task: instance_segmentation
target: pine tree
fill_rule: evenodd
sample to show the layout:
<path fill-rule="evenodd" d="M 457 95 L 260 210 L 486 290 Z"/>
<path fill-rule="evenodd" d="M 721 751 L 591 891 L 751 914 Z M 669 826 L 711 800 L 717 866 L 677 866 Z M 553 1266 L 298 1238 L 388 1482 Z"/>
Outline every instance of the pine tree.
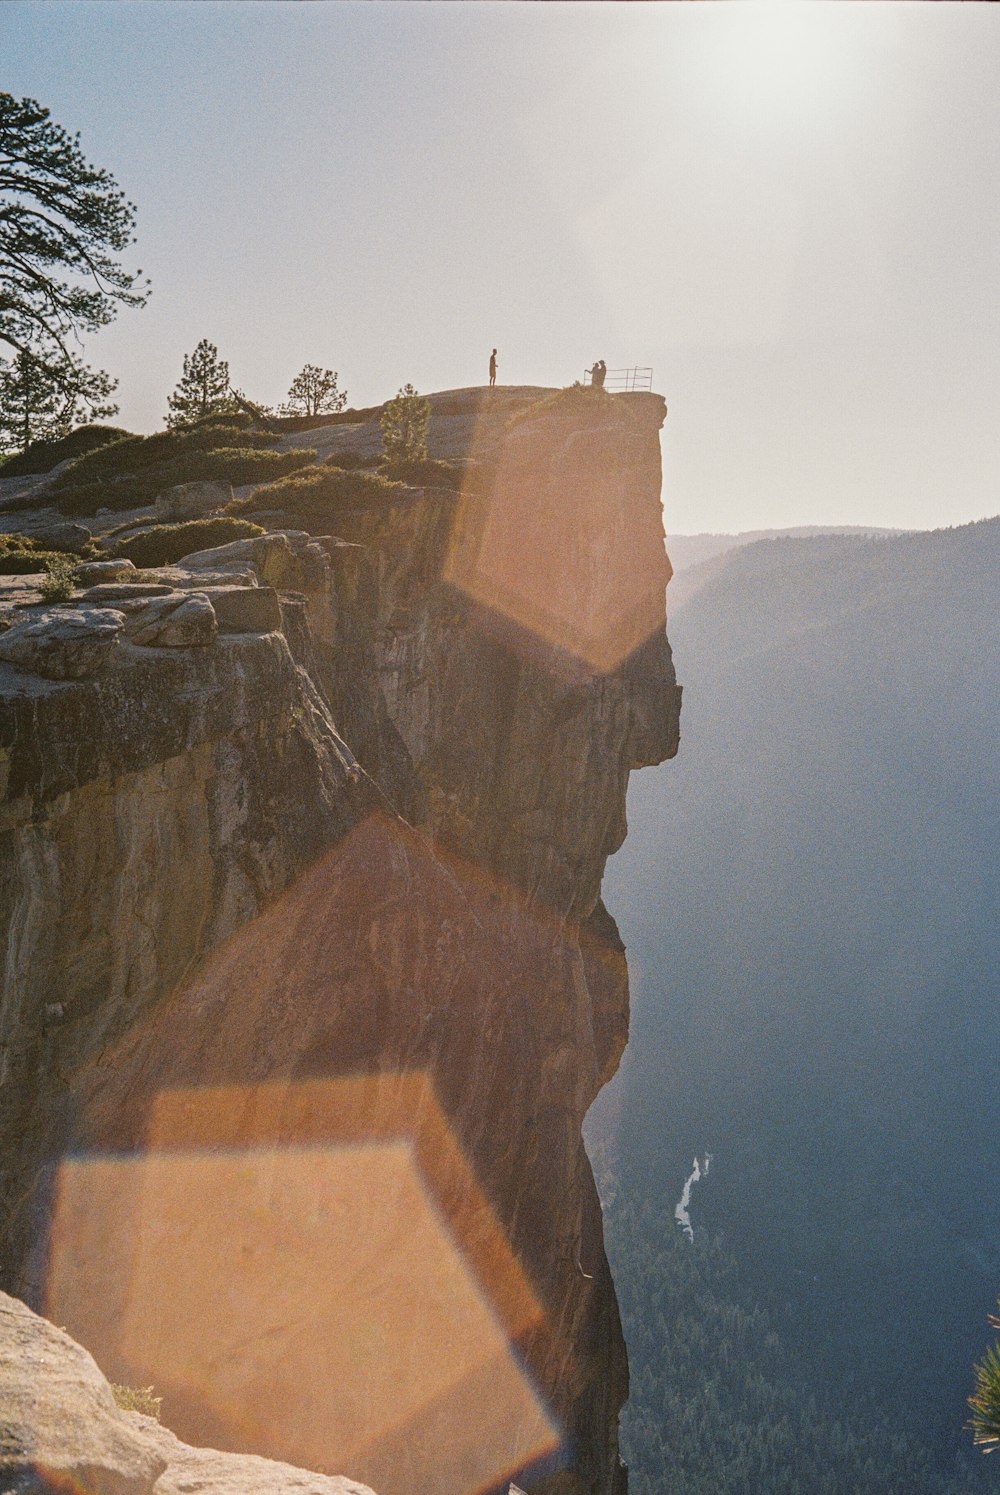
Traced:
<path fill-rule="evenodd" d="M 427 439 L 430 416 L 430 402 L 419 396 L 413 385 L 408 382 L 384 408 L 380 420 L 385 457 L 390 462 L 401 462 L 427 459 Z"/>
<path fill-rule="evenodd" d="M 70 391 L 78 382 L 80 365 L 71 345 L 84 333 L 109 324 L 121 306 L 142 306 L 148 295 L 148 283 L 123 268 L 117 256 L 131 244 L 135 212 L 110 173 L 88 163 L 79 146 L 79 139 L 52 122 L 49 111 L 32 99 L 0 92 L 0 342 L 17 354 L 32 357 L 47 370 L 51 378 Z"/>
<path fill-rule="evenodd" d="M 289 390 L 286 404 L 282 408 L 282 414 L 311 417 L 340 411 L 347 403 L 347 393 L 338 389 L 338 372 L 307 364 L 294 379 Z"/>
<path fill-rule="evenodd" d="M 229 392 L 230 383 L 228 362 L 219 358 L 218 348 L 206 339 L 201 339 L 192 354 L 184 356 L 182 378 L 168 399 L 167 426 L 173 428 L 189 423 L 205 416 L 233 408 L 233 402 Z"/>
<path fill-rule="evenodd" d="M 975 1394 L 968 1399 L 972 1410 L 971 1427 L 974 1442 L 986 1452 L 991 1452 L 1000 1447 L 1000 1347 L 994 1345 L 987 1350 L 982 1361 L 974 1367 L 976 1383 Z M 989 1323 L 996 1329 L 1000 1329 L 1000 1317 L 990 1315 Z"/>
<path fill-rule="evenodd" d="M 24 450 L 34 441 L 59 439 L 83 420 L 101 420 L 117 414 L 118 406 L 110 398 L 118 384 L 105 373 L 93 370 L 74 359 L 67 361 L 56 375 L 49 366 L 28 354 L 19 353 L 11 363 L 0 362 L 0 451 Z"/>

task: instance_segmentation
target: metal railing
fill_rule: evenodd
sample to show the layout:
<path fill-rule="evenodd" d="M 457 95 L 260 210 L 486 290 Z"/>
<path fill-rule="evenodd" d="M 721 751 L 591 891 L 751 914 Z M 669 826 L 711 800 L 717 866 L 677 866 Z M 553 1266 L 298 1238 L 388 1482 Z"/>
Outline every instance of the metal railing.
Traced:
<path fill-rule="evenodd" d="M 634 367 L 630 368 L 607 369 L 603 387 L 610 392 L 652 392 L 652 367 Z M 587 368 L 584 372 L 583 384 L 588 385 L 592 383 L 592 368 Z"/>

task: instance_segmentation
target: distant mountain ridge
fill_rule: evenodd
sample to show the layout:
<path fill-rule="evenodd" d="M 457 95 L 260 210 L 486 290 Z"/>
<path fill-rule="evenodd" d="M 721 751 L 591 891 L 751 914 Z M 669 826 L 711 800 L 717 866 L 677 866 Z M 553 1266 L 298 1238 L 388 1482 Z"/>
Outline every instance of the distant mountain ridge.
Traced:
<path fill-rule="evenodd" d="M 670 610 L 673 614 L 719 572 L 721 559 L 732 552 L 763 541 L 812 539 L 832 536 L 865 537 L 892 537 L 904 534 L 909 531 L 876 527 L 850 526 L 803 526 L 783 529 L 761 529 L 730 534 L 709 532 L 668 536 L 667 546 L 674 573 L 668 596 Z"/>
<path fill-rule="evenodd" d="M 612 1156 L 620 1200 L 676 1200 L 694 1154 L 713 1153 L 712 1169 L 691 1205 L 695 1232 L 723 1232 L 752 1288 L 788 1302 L 787 1341 L 804 1355 L 819 1392 L 862 1399 L 914 1420 L 942 1474 L 963 1436 L 971 1364 L 989 1338 L 985 1320 L 1000 1287 L 1000 1010 L 997 1006 L 1000 761 L 996 720 L 1000 689 L 1000 517 L 939 531 L 765 536 L 692 564 L 670 584 L 671 637 L 686 693 L 681 749 L 668 778 L 655 769 L 636 776 L 629 794 L 629 839 L 608 868 L 607 899 L 629 948 L 633 973 L 633 1033 L 620 1076 L 591 1126 Z M 677 600 L 678 585 L 697 575 L 700 585 Z"/>

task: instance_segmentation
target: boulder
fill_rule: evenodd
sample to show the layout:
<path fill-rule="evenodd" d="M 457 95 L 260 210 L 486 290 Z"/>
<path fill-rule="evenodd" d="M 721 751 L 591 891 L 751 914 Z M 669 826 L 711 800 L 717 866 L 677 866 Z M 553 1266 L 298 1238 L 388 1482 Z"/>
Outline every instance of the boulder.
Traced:
<path fill-rule="evenodd" d="M 0 635 L 0 659 L 51 680 L 77 680 L 93 675 L 102 667 L 117 643 L 125 621 L 123 614 L 114 609 L 67 605 L 38 611 L 34 610 Z"/>
<path fill-rule="evenodd" d="M 88 1495 L 374 1495 L 370 1488 L 339 1476 L 319 1475 L 253 1455 L 230 1454 L 187 1446 L 152 1417 L 118 1409 L 111 1387 L 88 1352 L 62 1331 L 14 1298 L 0 1293 L 0 1490 L 40 1495 L 62 1491 L 86 1491 Z"/>
<path fill-rule="evenodd" d="M 233 500 L 233 486 L 226 482 L 196 481 L 174 486 L 156 497 L 154 505 L 154 512 L 157 522 L 171 522 L 203 517 L 222 508 Z"/>
<path fill-rule="evenodd" d="M 91 532 L 87 527 L 75 523 L 68 522 L 49 525 L 32 531 L 30 536 L 42 549 L 70 553 L 81 553 L 92 537 Z"/>
<path fill-rule="evenodd" d="M 141 607 L 128 606 L 125 621 L 125 634 L 133 644 L 146 647 L 171 648 L 204 647 L 213 643 L 217 632 L 215 612 L 207 596 L 200 592 L 185 593 L 174 592 L 151 599 Z"/>
<path fill-rule="evenodd" d="M 282 615 L 277 593 L 270 587 L 234 586 L 207 587 L 203 589 L 215 612 L 219 631 L 225 633 L 264 632 L 281 631 Z"/>
<path fill-rule="evenodd" d="M 98 584 L 123 581 L 136 576 L 137 569 L 133 561 L 126 559 L 110 559 L 100 561 L 86 562 L 76 567 L 74 573 L 77 586 L 90 587 Z"/>
<path fill-rule="evenodd" d="M 178 566 L 193 571 L 253 567 L 261 583 L 279 590 L 309 590 L 324 585 L 327 577 L 326 555 L 321 548 L 313 545 L 311 536 L 305 531 L 286 530 L 231 542 L 226 545 L 190 554 L 179 561 Z"/>
<path fill-rule="evenodd" d="M 135 581 L 103 584 L 92 587 L 84 592 L 80 600 L 85 603 L 108 605 L 134 599 L 147 599 L 168 594 L 176 589 L 164 583 Z"/>
<path fill-rule="evenodd" d="M 154 1442 L 119 1412 L 110 1386 L 89 1354 L 62 1331 L 35 1314 L 18 1300 L 0 1293 L 0 1490 L 85 1490 L 90 1495 L 129 1495 L 150 1490 L 168 1463 Z"/>

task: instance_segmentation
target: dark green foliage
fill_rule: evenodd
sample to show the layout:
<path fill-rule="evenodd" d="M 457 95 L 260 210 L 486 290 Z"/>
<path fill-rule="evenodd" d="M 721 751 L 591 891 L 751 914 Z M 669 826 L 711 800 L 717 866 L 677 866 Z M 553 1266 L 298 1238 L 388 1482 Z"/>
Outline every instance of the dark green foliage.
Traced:
<path fill-rule="evenodd" d="M 62 473 L 53 486 L 61 512 L 78 515 L 92 513 L 102 507 L 120 511 L 147 505 L 170 486 L 196 481 L 225 481 L 236 486 L 269 482 L 314 462 L 314 450 L 280 453 L 271 449 L 276 438 L 266 433 L 247 431 L 229 416 L 224 421 L 216 417 L 185 428 L 117 442 L 81 457 Z"/>
<path fill-rule="evenodd" d="M 623 1453 L 630 1467 L 629 1495 L 896 1495 L 970 1495 L 982 1488 L 968 1456 L 946 1471 L 937 1470 L 929 1450 L 898 1404 L 876 1410 L 861 1399 L 825 1398 L 808 1389 L 807 1362 L 823 1349 L 811 1345 L 802 1357 L 788 1347 L 786 1313 L 756 1300 L 746 1287 L 736 1258 L 720 1239 L 698 1234 L 693 1244 L 677 1229 L 669 1204 L 628 1203 L 620 1196 L 606 1214 L 607 1237 L 630 1355 L 631 1394 L 622 1421 Z"/>
<path fill-rule="evenodd" d="M 142 306 L 148 294 L 148 284 L 122 266 L 117 256 L 131 245 L 135 211 L 110 173 L 87 162 L 76 138 L 52 121 L 48 111 L 31 98 L 18 100 L 4 91 L 0 95 L 0 269 L 4 291 L 0 301 L 0 343 L 41 363 L 67 392 L 78 386 L 82 367 L 73 349 L 82 334 L 109 324 L 121 306 Z"/>
<path fill-rule="evenodd" d="M 47 563 L 46 574 L 39 583 L 38 590 L 44 602 L 52 603 L 67 601 L 73 596 L 75 588 L 75 558 L 64 555 Z"/>
<path fill-rule="evenodd" d="M 347 393 L 338 387 L 338 372 L 307 363 L 294 379 L 289 391 L 287 401 L 281 410 L 285 415 L 312 417 L 341 412 L 347 401 Z"/>
<path fill-rule="evenodd" d="M 98 424 L 89 424 L 78 427 L 67 435 L 56 440 L 34 442 L 21 454 L 10 458 L 2 467 L 3 478 L 47 473 L 63 461 L 69 461 L 93 450 L 129 437 L 130 433 L 120 428 Z"/>
<path fill-rule="evenodd" d="M 118 384 L 105 373 L 89 369 L 74 357 L 67 358 L 58 372 L 29 354 L 18 353 L 11 363 L 0 360 L 0 449 L 24 452 L 34 443 L 55 441 L 69 434 L 74 426 L 84 420 L 102 420 L 117 414 L 119 406 L 110 398 Z"/>
<path fill-rule="evenodd" d="M 463 485 L 463 477 L 467 470 L 464 464 L 426 457 L 421 459 L 383 461 L 380 469 L 388 479 L 412 486 L 445 488 L 451 490 L 459 490 Z"/>
<path fill-rule="evenodd" d="M 34 547 L 33 542 L 21 536 L 2 536 L 3 541 L 11 540 L 16 543 L 0 545 L 0 575 L 19 575 L 45 572 L 51 564 L 57 561 L 66 561 L 66 553 L 49 551 Z"/>
<path fill-rule="evenodd" d="M 354 509 L 382 506 L 403 494 L 403 485 L 392 482 L 377 473 L 361 469 L 347 470 L 329 466 L 318 466 L 262 487 L 234 511 L 243 513 L 279 510 L 296 515 L 303 528 L 315 533 L 325 533 L 337 514 Z"/>
<path fill-rule="evenodd" d="M 201 339 L 192 353 L 184 356 L 182 378 L 168 399 L 167 425 L 172 428 L 233 408 L 234 402 L 230 394 L 228 363 L 219 357 L 218 348 L 206 339 Z"/>
<path fill-rule="evenodd" d="M 974 1442 L 986 1452 L 994 1452 L 1000 1444 L 1000 1346 L 994 1345 L 988 1348 L 983 1358 L 975 1367 L 975 1391 L 969 1402 L 972 1409 L 971 1427 Z M 991 1315 L 989 1321 L 995 1329 L 1000 1329 L 1000 1318 Z"/>
<path fill-rule="evenodd" d="M 408 382 L 383 408 L 380 417 L 384 454 L 388 463 L 427 459 L 427 439 L 430 417 L 430 403 Z"/>
<path fill-rule="evenodd" d="M 382 460 L 379 454 L 366 455 L 353 450 L 346 450 L 330 454 L 320 465 L 340 468 L 346 470 L 379 466 Z"/>
<path fill-rule="evenodd" d="M 265 533 L 263 526 L 235 517 L 221 517 L 152 526 L 117 543 L 114 548 L 104 552 L 107 558 L 131 560 L 137 567 L 146 568 L 172 564 L 187 555 Z"/>
<path fill-rule="evenodd" d="M 879 1406 L 906 1406 L 936 1459 L 965 1444 L 971 1365 L 982 1349 L 982 1307 L 996 1293 L 1000 1210 L 997 999 L 996 721 L 1000 656 L 994 647 L 1000 520 L 928 534 L 767 539 L 706 563 L 701 588 L 683 571 L 668 630 L 686 689 L 680 754 L 672 764 L 634 776 L 629 794 L 630 836 L 609 869 L 606 894 L 633 958 L 632 1062 L 621 1091 L 618 1167 L 636 1185 L 677 1188 L 695 1148 L 714 1152 L 712 1180 L 698 1206 L 709 1230 L 724 1230 L 753 1289 L 794 1303 L 793 1338 L 817 1395 L 866 1394 Z"/>

